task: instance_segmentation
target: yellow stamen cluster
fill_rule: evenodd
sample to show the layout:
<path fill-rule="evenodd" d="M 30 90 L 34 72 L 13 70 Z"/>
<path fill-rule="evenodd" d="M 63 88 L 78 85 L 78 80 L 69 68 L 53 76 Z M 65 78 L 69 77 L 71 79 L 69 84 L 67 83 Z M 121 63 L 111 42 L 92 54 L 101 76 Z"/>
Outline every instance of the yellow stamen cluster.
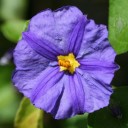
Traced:
<path fill-rule="evenodd" d="M 74 55 L 73 54 L 73 53 L 68 54 L 70 55 L 64 56 L 61 55 L 57 57 L 58 59 L 58 64 L 60 67 L 60 71 L 69 71 L 72 75 L 74 73 L 76 68 L 80 66 L 80 65 L 77 60 L 76 60 Z"/>

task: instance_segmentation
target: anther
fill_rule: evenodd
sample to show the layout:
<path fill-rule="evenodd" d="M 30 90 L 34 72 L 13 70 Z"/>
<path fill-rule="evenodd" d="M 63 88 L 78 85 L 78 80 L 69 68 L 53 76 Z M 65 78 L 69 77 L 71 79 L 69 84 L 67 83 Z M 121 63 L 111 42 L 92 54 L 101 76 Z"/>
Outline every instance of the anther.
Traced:
<path fill-rule="evenodd" d="M 58 64 L 60 65 L 58 66 L 62 66 L 68 68 L 71 66 L 69 61 L 67 60 L 59 60 Z"/>
<path fill-rule="evenodd" d="M 79 62 L 76 60 L 74 55 L 72 54 L 74 53 L 70 53 L 66 56 L 63 56 L 61 55 L 57 57 L 58 59 L 58 64 L 60 67 L 60 71 L 65 71 L 68 70 L 72 75 L 74 73 L 76 68 L 80 66 Z"/>

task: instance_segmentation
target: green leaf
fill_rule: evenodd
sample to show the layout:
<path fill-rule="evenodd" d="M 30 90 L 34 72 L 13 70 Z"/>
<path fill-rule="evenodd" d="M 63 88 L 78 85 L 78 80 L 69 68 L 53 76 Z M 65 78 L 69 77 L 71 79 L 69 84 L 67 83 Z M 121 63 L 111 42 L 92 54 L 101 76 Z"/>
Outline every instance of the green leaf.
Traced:
<path fill-rule="evenodd" d="M 114 48 L 118 55 L 119 54 L 123 53 L 127 51 L 128 51 L 128 0 L 109 0 L 110 2 L 109 7 L 110 5 L 109 10 L 109 38 L 110 42 Z"/>
<path fill-rule="evenodd" d="M 23 31 L 26 25 L 26 21 L 22 20 L 10 20 L 12 21 L 8 21 L 3 24 L 1 28 L 1 30 L 5 37 L 9 40 L 13 42 L 17 42 L 21 36 L 21 34 Z"/>
<path fill-rule="evenodd" d="M 15 128 L 42 128 L 42 124 L 41 124 L 43 120 L 42 119 L 42 112 L 41 110 L 34 107 L 27 98 L 24 97 L 21 103 L 18 111 L 16 115 L 15 122 Z"/>
<path fill-rule="evenodd" d="M 93 128 L 128 128 L 128 101 L 127 103 L 128 97 L 128 87 L 126 86 L 127 87 L 122 87 L 116 88 L 114 92 L 111 97 L 111 101 L 109 106 L 102 109 L 91 114 L 89 114 L 88 121 L 88 125 Z"/>

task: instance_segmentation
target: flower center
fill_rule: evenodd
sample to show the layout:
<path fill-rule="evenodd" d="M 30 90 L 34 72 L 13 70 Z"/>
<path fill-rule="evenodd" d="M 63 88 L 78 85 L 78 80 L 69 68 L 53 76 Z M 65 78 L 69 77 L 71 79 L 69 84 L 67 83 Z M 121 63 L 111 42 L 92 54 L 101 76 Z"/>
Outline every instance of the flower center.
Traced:
<path fill-rule="evenodd" d="M 66 56 L 63 56 L 61 55 L 57 57 L 58 59 L 58 64 L 60 67 L 60 71 L 69 71 L 72 75 L 74 73 L 76 68 L 80 66 L 80 65 L 77 60 L 76 60 L 74 55 L 72 54 L 74 53 L 71 53 Z"/>

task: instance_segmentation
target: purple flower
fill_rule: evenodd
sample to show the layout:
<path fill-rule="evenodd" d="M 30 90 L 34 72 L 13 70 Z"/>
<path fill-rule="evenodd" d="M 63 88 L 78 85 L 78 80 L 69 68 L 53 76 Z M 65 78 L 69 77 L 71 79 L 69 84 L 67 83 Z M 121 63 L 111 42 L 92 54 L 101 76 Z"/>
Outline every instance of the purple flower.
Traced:
<path fill-rule="evenodd" d="M 38 108 L 42 109 L 51 114 L 57 119 L 68 118 L 73 116 L 79 114 L 87 112 L 89 113 L 104 107 L 108 105 L 110 96 L 112 93 L 112 89 L 110 83 L 114 75 L 114 71 L 118 69 L 118 66 L 114 62 L 115 56 L 116 54 L 111 46 L 108 41 L 108 33 L 105 25 L 96 25 L 93 20 L 88 20 L 86 16 L 77 8 L 72 6 L 67 6 L 59 9 L 55 11 L 48 9 L 41 12 L 35 16 L 30 20 L 29 26 L 27 31 L 23 32 L 22 39 L 18 43 L 14 51 L 14 60 L 16 67 L 15 71 L 13 75 L 13 83 L 24 96 L 28 97 L 34 105 Z"/>

